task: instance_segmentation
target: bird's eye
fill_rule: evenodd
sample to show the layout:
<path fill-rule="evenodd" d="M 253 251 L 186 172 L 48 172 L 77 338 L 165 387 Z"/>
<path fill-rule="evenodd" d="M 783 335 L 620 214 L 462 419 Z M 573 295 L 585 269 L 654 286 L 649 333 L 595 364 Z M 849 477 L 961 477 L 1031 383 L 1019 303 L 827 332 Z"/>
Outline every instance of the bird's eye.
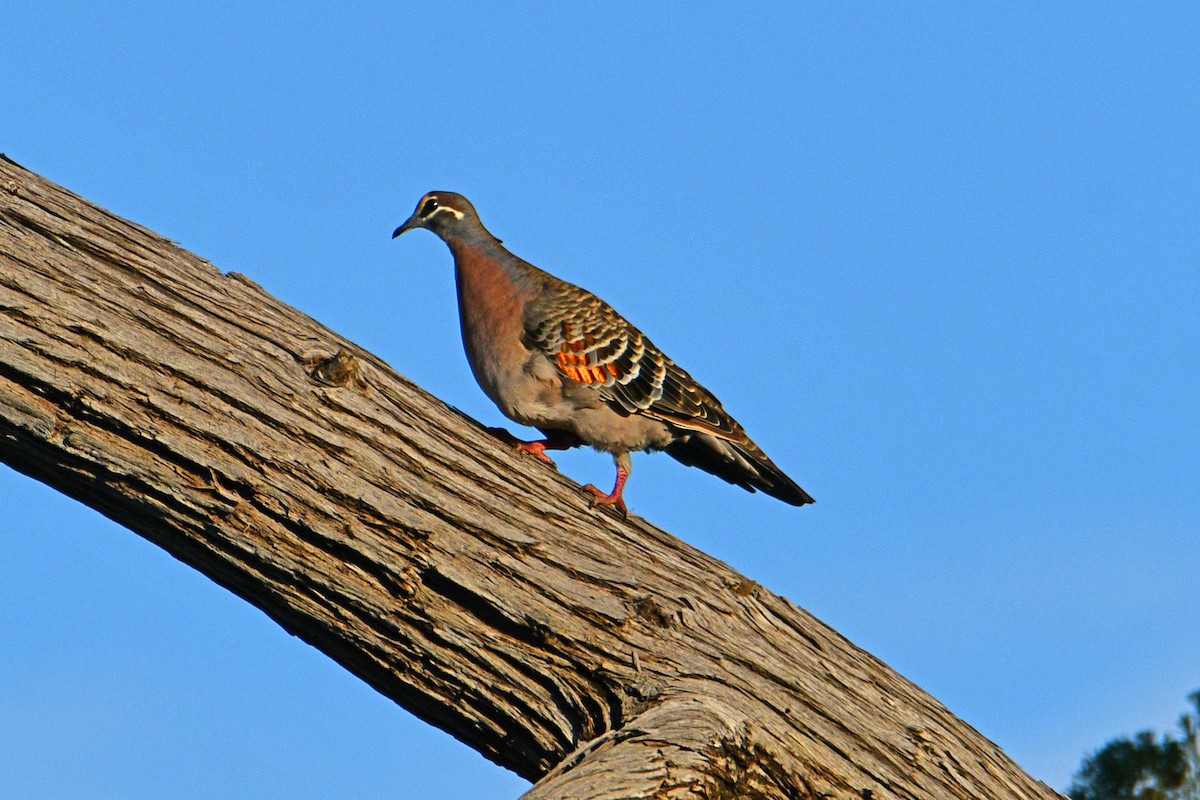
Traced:
<path fill-rule="evenodd" d="M 430 198 L 421 206 L 420 215 L 423 217 L 429 217 L 439 206 L 438 201 L 434 198 Z"/>

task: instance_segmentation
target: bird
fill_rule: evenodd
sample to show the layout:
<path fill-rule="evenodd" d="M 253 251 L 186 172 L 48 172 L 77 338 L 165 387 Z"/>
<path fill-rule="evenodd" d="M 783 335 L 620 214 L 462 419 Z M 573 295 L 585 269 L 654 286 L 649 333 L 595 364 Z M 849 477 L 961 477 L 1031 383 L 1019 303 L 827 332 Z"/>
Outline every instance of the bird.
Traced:
<path fill-rule="evenodd" d="M 632 469 L 631 451 L 664 451 L 681 463 L 701 469 L 754 493 L 757 489 L 796 507 L 815 500 L 775 465 L 714 396 L 660 350 L 643 333 L 594 294 L 538 268 L 515 255 L 485 228 L 473 205 L 462 195 L 447 191 L 432 191 L 422 196 L 411 216 L 394 230 L 392 239 L 417 228 L 433 232 L 448 246 L 453 257 L 461 333 L 469 366 L 482 390 L 510 420 L 539 430 L 544 438 L 525 442 L 503 431 L 503 437 L 518 450 L 553 464 L 546 450 L 564 450 L 584 444 L 612 454 L 617 471 L 613 489 L 608 493 L 591 484 L 582 487 L 594 505 L 607 505 L 626 515 L 623 491 Z"/>

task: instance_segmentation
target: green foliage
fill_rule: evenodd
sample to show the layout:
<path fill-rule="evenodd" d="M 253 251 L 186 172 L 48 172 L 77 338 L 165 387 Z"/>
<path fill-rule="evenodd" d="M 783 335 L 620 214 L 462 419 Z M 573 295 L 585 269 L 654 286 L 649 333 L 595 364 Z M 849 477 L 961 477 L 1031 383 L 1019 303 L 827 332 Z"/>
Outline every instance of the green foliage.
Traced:
<path fill-rule="evenodd" d="M 1168 734 L 1158 737 L 1150 730 L 1140 732 L 1131 737 L 1117 737 L 1084 760 L 1067 793 L 1074 800 L 1200 800 L 1200 690 L 1188 696 L 1193 708 L 1181 716 L 1178 723 L 1179 735 Z"/>

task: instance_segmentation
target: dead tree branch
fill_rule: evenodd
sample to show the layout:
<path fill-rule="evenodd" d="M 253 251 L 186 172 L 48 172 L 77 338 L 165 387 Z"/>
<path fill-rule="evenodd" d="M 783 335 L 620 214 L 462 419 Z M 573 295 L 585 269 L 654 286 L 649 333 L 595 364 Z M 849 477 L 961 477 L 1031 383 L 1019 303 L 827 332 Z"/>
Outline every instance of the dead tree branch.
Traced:
<path fill-rule="evenodd" d="M 412 712 L 536 783 L 529 798 L 1057 798 L 919 688 L 792 604 L 642 520 L 592 511 L 574 483 L 499 444 L 473 422 L 408 382 L 377 359 L 239 275 L 227 273 L 0 157 L 0 459 L 132 529 L 245 599 Z"/>

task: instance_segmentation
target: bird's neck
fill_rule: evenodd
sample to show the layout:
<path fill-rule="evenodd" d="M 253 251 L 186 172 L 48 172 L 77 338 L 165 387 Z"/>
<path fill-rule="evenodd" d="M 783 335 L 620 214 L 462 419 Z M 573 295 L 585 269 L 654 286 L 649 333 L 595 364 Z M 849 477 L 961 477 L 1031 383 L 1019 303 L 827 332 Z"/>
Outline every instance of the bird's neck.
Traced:
<path fill-rule="evenodd" d="M 470 242 L 457 241 L 449 243 L 454 257 L 456 285 L 464 337 L 469 352 L 482 342 L 473 343 L 469 339 L 468 320 L 475 317 L 486 319 L 510 319 L 519 314 L 523 284 L 514 273 L 511 264 L 515 259 L 498 247 L 481 246 Z M 477 330 L 474 335 L 482 335 Z"/>
<path fill-rule="evenodd" d="M 469 291 L 484 291 L 498 295 L 506 294 L 505 284 L 518 292 L 529 287 L 530 271 L 527 265 L 507 251 L 498 239 L 488 235 L 483 237 L 462 238 L 447 242 L 453 255 L 456 269 L 456 277 L 460 293 L 465 289 Z"/>

